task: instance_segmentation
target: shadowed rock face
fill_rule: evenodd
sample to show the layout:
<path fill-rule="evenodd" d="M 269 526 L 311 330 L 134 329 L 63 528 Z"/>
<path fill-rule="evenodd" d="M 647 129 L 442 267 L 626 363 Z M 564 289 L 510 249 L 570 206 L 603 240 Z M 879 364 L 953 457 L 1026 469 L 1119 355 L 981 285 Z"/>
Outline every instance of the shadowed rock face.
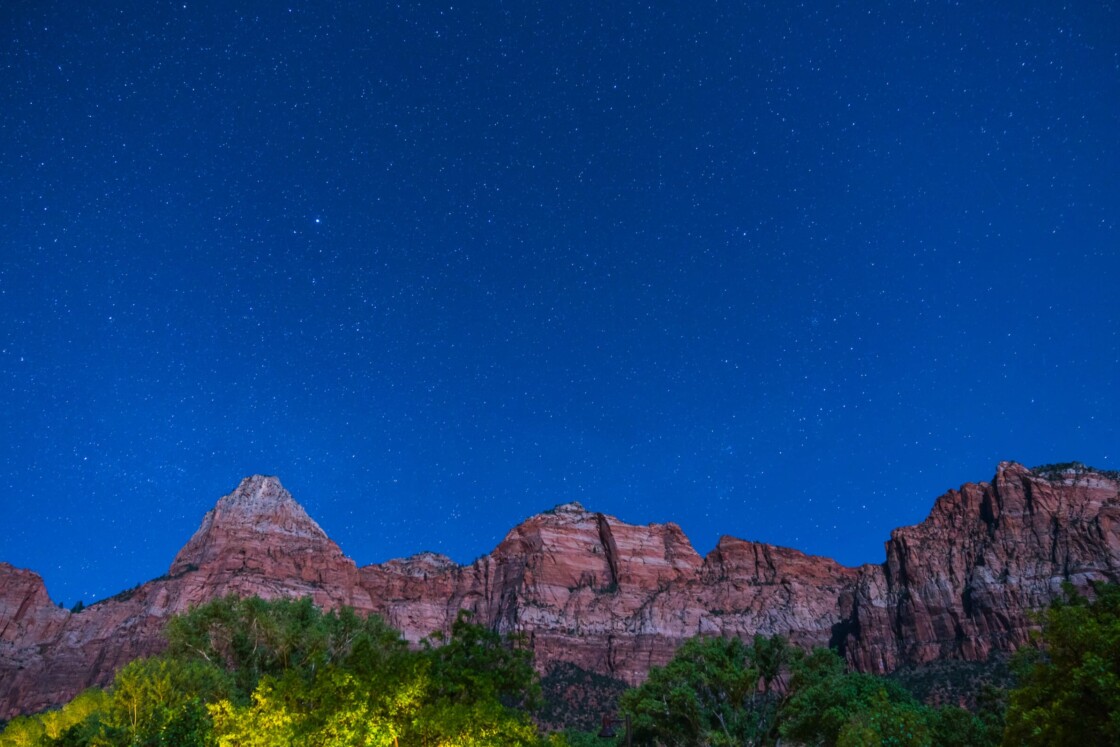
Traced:
<path fill-rule="evenodd" d="M 1090 472 L 1072 472 L 1044 480 L 1017 463 L 1003 462 L 991 483 L 967 484 L 938 498 L 928 518 L 920 524 L 894 530 L 886 545 L 887 559 L 883 565 L 861 567 L 855 592 L 853 624 L 844 646 L 849 659 L 862 671 L 890 671 L 903 664 L 918 664 L 944 658 L 983 660 L 993 651 L 1010 651 L 1025 642 L 1033 625 L 1029 613 L 1047 606 L 1060 592 L 1064 581 L 1086 590 L 1091 581 L 1120 581 L 1120 504 L 1117 480 Z"/>
<path fill-rule="evenodd" d="M 629 525 L 571 502 L 514 527 L 493 552 L 464 567 L 432 552 L 357 569 L 274 477 L 253 476 L 220 500 L 173 562 L 168 575 L 72 615 L 53 605 L 38 575 L 0 563 L 0 718 L 61 703 L 91 684 L 107 684 L 117 669 L 134 657 L 158 652 L 166 617 L 222 595 L 309 596 L 325 608 L 346 605 L 381 615 L 413 641 L 449 628 L 460 608 L 501 632 L 523 634 L 532 644 L 540 670 L 561 661 L 632 682 L 642 681 L 651 666 L 665 663 L 683 640 L 699 634 L 749 637 L 757 633 L 786 635 L 801 646 L 836 644 L 858 669 L 878 672 L 941 658 L 983 659 L 992 651 L 1009 651 L 1025 640 L 1031 624 L 1028 612 L 1047 606 L 1067 580 L 1084 587 L 1092 580 L 1120 580 L 1120 501 L 1117 480 L 1093 473 L 1070 473 L 1046 480 L 1013 463 L 1002 463 L 992 483 L 968 484 L 939 498 L 925 522 L 893 531 L 884 564 L 850 568 L 793 550 L 726 537 L 702 559 L 676 524 Z"/>

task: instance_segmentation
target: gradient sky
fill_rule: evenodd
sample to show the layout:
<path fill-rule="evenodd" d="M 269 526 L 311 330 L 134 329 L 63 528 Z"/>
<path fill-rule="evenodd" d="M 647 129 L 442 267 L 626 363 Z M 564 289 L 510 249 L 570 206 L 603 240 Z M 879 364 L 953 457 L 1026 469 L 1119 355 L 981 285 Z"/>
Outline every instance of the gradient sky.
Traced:
<path fill-rule="evenodd" d="M 518 520 L 571 499 L 634 523 L 677 521 L 704 553 L 724 534 L 788 545 L 852 564 L 881 561 L 890 528 L 920 521 L 943 490 L 992 476 L 1000 459 L 1120 467 L 1120 8 L 1113 2 L 680 3 L 488 1 L 452 3 L 3 2 L 0 12 L 0 559 L 42 573 L 55 600 L 89 602 L 162 574 L 213 503 L 250 473 L 274 474 L 360 565 L 432 549 L 465 563 L 489 551 Z"/>

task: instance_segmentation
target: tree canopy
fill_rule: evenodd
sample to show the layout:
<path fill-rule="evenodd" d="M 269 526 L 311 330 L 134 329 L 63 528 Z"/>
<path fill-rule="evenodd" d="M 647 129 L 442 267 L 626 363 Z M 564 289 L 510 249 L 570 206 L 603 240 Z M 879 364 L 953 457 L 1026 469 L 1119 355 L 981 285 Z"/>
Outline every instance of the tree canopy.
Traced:
<path fill-rule="evenodd" d="M 1102 584 L 1094 587 L 1095 600 L 1090 600 L 1067 587 L 1067 599 L 1056 603 L 1042 616 L 1042 631 L 1032 645 L 1020 650 L 1017 663 L 1019 686 L 1010 693 L 1004 745 L 1075 745 L 1079 747 L 1120 744 L 1120 586 Z"/>
<path fill-rule="evenodd" d="M 956 707 L 931 708 L 916 701 L 910 693 L 888 679 L 848 671 L 842 659 L 833 651 L 818 648 L 807 654 L 789 646 L 785 639 L 756 636 L 750 645 L 733 638 L 697 638 L 685 643 L 665 667 L 653 669 L 646 683 L 623 694 L 620 706 L 632 716 L 635 739 L 641 744 L 675 747 L 775 744 L 780 739 L 800 744 L 852 747 L 930 747 L 936 745 L 992 747 L 999 742 L 999 725 L 992 726 L 978 716 Z"/>
<path fill-rule="evenodd" d="M 418 650 L 409 648 L 399 634 L 376 617 L 361 617 L 349 609 L 323 613 L 308 600 L 266 600 L 228 597 L 205 604 L 171 620 L 166 629 L 168 648 L 162 656 L 135 660 L 123 668 L 106 691 L 90 690 L 56 711 L 14 719 L 0 735 L 0 746 L 83 745 L 145 747 L 206 747 L 286 745 L 388 747 L 495 744 L 530 747 L 542 741 L 528 714 L 539 698 L 539 687 L 528 651 L 460 615 L 448 636 Z"/>

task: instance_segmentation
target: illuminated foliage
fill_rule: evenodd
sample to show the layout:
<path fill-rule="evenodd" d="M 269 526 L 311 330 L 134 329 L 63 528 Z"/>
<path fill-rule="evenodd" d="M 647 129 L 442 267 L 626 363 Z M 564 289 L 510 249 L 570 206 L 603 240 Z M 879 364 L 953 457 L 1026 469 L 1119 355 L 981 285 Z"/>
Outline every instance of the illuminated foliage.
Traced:
<path fill-rule="evenodd" d="M 204 703 L 227 695 L 230 690 L 230 678 L 225 671 L 209 663 L 161 657 L 134 660 L 116 675 L 111 691 L 111 698 L 102 720 L 106 733 L 128 744 L 204 745 L 207 728 Z"/>
<path fill-rule="evenodd" d="M 43 718 L 35 716 L 19 716 L 9 722 L 0 737 L 0 747 L 36 747 L 45 743 L 45 728 Z"/>
<path fill-rule="evenodd" d="M 532 747 L 542 742 L 525 709 L 537 703 L 539 687 L 528 651 L 460 615 L 444 644 L 413 650 L 377 617 L 363 618 L 348 610 L 324 614 L 307 601 L 224 598 L 204 605 L 172 620 L 167 629 L 169 645 L 164 656 L 133 661 L 118 673 L 110 690 L 85 692 L 58 711 L 14 719 L 0 736 L 0 747 L 80 746 L 177 747 L 304 745 L 311 747 L 414 747 L 502 745 Z"/>
<path fill-rule="evenodd" d="M 306 601 L 227 600 L 212 602 L 174 619 L 168 627 L 169 646 L 164 656 L 137 660 L 123 667 L 108 690 L 87 690 L 60 709 L 13 719 L 0 734 L 0 747 L 266 747 L 295 744 L 311 747 L 554 747 L 605 743 L 590 733 L 541 737 L 528 715 L 541 698 L 529 651 L 516 639 L 505 638 L 459 615 L 445 641 L 439 637 L 417 651 L 378 618 L 362 618 L 348 610 L 325 614 Z M 978 715 L 954 707 L 928 708 L 891 680 L 848 671 L 839 656 L 829 650 L 797 651 L 780 638 L 699 638 L 686 642 L 665 667 L 653 669 L 646 683 L 623 694 L 620 707 L 631 716 L 637 743 L 669 747 L 794 743 L 843 747 L 995 746 L 1002 736 L 1004 745 L 1120 745 L 1120 588 L 1099 585 L 1093 603 L 1074 594 L 1045 613 L 1037 646 L 1022 651 L 1018 659 L 1019 687 L 1011 693 L 1004 729 L 1004 693 L 986 692 Z"/>
<path fill-rule="evenodd" d="M 334 664 L 368 674 L 384 668 L 409 652 L 398 632 L 389 627 L 377 616 L 360 617 L 351 608 L 325 613 L 317 609 L 309 599 L 266 601 L 256 597 L 241 599 L 231 596 L 208 603 L 169 621 L 166 631 L 169 656 L 185 660 L 200 660 L 231 672 L 237 698 L 245 703 L 263 676 L 278 677 L 292 671 L 308 677 L 323 667 Z"/>
<path fill-rule="evenodd" d="M 213 734 L 219 747 L 281 747 L 294 743 L 297 718 L 289 709 L 283 698 L 279 697 L 269 681 L 265 679 L 252 694 L 252 704 L 248 706 L 235 706 L 228 700 L 223 700 L 209 706 L 208 710 L 213 722 Z"/>

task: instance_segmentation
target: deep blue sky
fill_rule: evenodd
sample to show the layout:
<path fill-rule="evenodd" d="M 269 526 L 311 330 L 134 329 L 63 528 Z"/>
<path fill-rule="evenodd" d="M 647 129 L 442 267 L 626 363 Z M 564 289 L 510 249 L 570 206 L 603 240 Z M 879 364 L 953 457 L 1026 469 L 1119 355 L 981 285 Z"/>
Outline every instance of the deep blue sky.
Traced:
<path fill-rule="evenodd" d="M 879 562 L 890 528 L 922 520 L 938 494 L 965 481 L 990 479 L 999 459 L 1120 466 L 1117 383 L 1120 376 L 1120 10 L 1114 2 L 683 3 L 575 2 L 381 3 L 5 2 L 0 9 L 0 559 L 40 571 L 58 601 L 94 600 L 162 573 L 212 504 L 249 473 L 275 473 L 347 553 L 363 564 L 432 548 L 465 563 L 486 552 L 520 519 L 570 499 L 634 522 L 678 521 L 703 553 L 724 533 L 798 547 L 848 563 Z"/>

